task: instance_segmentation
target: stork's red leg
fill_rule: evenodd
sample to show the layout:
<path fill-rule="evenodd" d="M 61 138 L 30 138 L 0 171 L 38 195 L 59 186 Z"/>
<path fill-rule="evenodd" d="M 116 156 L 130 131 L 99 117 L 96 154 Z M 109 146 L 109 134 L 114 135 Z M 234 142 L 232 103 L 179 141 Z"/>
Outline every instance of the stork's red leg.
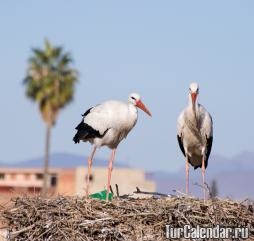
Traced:
<path fill-rule="evenodd" d="M 86 179 L 86 196 L 88 199 L 89 195 L 89 186 L 90 182 L 91 170 L 93 158 L 96 151 L 96 147 L 95 145 L 91 154 L 88 159 L 88 171 Z"/>
<path fill-rule="evenodd" d="M 203 188 L 203 195 L 205 201 L 206 198 L 206 194 L 205 179 L 205 157 L 203 157 L 202 160 L 202 174 Z"/>
<path fill-rule="evenodd" d="M 110 190 L 111 176 L 113 168 L 113 162 L 115 158 L 116 149 L 113 149 L 112 152 L 111 157 L 109 161 L 108 171 L 108 175 L 107 188 L 106 201 L 108 201 L 108 195 Z"/>
<path fill-rule="evenodd" d="M 190 193 L 189 192 L 189 166 L 188 157 L 186 157 L 186 194 Z"/>

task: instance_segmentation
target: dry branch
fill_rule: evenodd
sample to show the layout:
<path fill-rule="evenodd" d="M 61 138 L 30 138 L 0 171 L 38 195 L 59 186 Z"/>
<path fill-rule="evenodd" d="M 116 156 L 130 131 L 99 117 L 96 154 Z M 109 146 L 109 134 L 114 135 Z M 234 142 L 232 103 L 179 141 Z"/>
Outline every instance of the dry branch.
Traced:
<path fill-rule="evenodd" d="M 240 203 L 229 200 L 221 200 L 215 199 L 206 201 L 185 197 L 135 199 L 131 198 L 125 199 L 118 198 L 110 202 L 95 200 L 88 200 L 78 197 L 66 197 L 61 196 L 51 199 L 44 199 L 40 197 L 27 197 L 17 198 L 13 200 L 13 206 L 4 208 L 0 212 L 0 221 L 3 221 L 8 227 L 11 241 L 57 241 L 68 240 L 72 241 L 97 240 L 166 240 L 165 235 L 165 225 L 169 224 L 176 227 L 180 227 L 185 224 L 214 227 L 218 224 L 225 226 L 236 227 L 240 226 L 249 227 L 251 236 L 254 236 L 254 225 L 253 202 L 247 201 Z"/>

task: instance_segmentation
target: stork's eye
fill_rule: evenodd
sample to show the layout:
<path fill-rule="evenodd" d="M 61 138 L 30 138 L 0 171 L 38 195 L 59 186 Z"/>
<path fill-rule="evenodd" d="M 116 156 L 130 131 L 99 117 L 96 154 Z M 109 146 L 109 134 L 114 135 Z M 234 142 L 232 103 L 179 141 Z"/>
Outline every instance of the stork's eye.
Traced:
<path fill-rule="evenodd" d="M 134 100 L 136 100 L 135 97 L 132 96 L 131 98 Z"/>

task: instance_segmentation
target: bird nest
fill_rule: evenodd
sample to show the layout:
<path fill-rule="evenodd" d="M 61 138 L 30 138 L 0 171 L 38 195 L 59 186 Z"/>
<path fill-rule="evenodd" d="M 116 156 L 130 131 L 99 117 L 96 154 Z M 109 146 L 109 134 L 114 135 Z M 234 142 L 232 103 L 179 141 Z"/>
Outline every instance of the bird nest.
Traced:
<path fill-rule="evenodd" d="M 241 226 L 249 228 L 250 236 L 254 236 L 254 222 L 253 203 L 249 201 L 245 201 L 241 203 L 229 200 L 222 200 L 216 199 L 204 201 L 188 197 L 154 198 L 136 199 L 128 197 L 123 199 L 119 198 L 115 199 L 111 202 L 73 197 L 58 196 L 54 198 L 46 199 L 39 197 L 20 197 L 12 200 L 13 206 L 0 208 L 0 218 L 6 227 L 9 234 L 7 240 L 23 241 L 37 241 L 48 240 L 57 241 L 68 240 L 73 241 L 96 240 L 166 240 L 166 230 L 165 226 L 168 224 L 177 227 L 181 227 L 187 224 L 194 226 L 198 225 L 212 227 L 217 225 L 233 227 L 237 227 Z"/>

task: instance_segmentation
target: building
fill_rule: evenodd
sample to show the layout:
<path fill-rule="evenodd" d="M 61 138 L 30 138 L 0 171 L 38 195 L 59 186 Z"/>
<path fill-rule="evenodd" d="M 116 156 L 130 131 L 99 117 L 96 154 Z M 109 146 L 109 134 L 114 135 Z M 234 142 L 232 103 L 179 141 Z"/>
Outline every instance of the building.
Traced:
<path fill-rule="evenodd" d="M 13 196 L 38 194 L 42 190 L 43 182 L 43 176 L 42 169 L 38 168 L 0 168 L 0 203 L 10 199 Z M 51 168 L 49 172 L 49 181 L 48 179 L 49 194 L 53 196 L 58 194 L 63 195 L 77 195 L 82 196 L 85 194 L 85 190 L 87 174 L 87 169 L 83 167 L 79 167 L 75 168 Z M 147 179 L 145 172 L 143 170 L 128 168 L 114 168 L 112 175 L 111 183 L 113 187 L 118 183 L 120 195 L 127 194 L 131 194 L 138 187 L 142 190 L 151 191 L 155 191 L 156 186 L 154 181 Z M 103 167 L 92 167 L 92 173 L 90 177 L 90 193 L 98 192 L 106 188 L 107 174 L 108 169 Z"/>

